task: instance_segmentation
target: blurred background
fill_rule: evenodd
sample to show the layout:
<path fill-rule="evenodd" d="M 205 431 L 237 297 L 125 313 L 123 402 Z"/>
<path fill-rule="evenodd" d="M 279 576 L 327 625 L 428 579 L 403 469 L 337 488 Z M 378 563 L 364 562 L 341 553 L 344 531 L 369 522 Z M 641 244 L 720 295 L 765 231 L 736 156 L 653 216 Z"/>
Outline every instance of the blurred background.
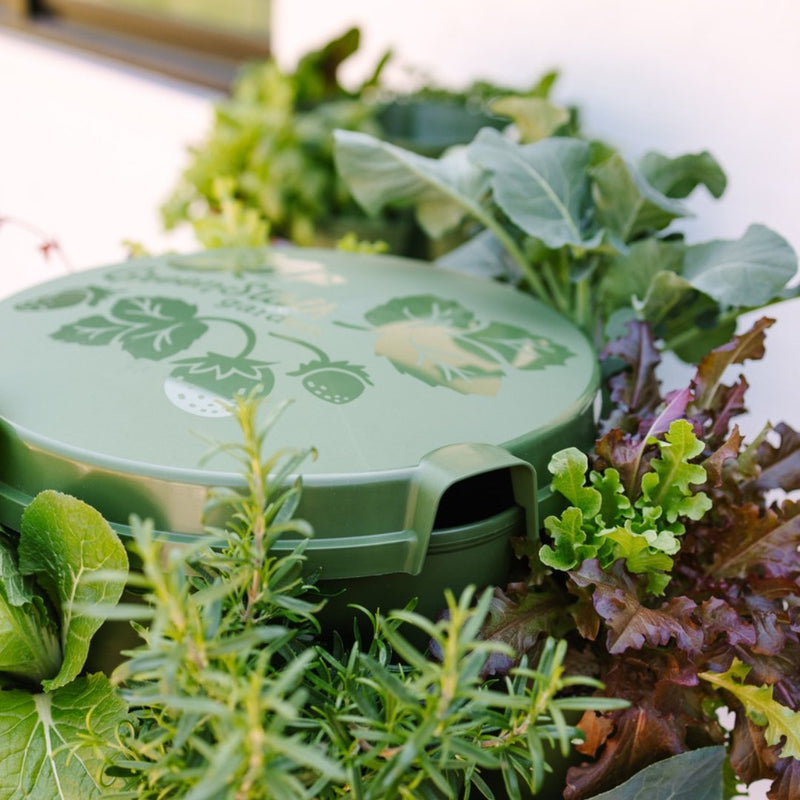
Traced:
<path fill-rule="evenodd" d="M 361 85 L 387 48 L 393 53 L 381 79 L 401 92 L 425 84 L 458 89 L 480 79 L 525 90 L 551 69 L 560 72 L 551 94 L 556 102 L 579 107 L 584 133 L 608 141 L 632 159 L 653 148 L 667 155 L 709 150 L 728 173 L 728 189 L 719 201 L 698 190 L 690 203 L 697 216 L 683 226 L 691 241 L 740 237 L 753 221 L 771 226 L 800 251 L 800 151 L 795 140 L 800 117 L 800 4 L 791 0 L 678 0 L 643 3 L 639 0 L 514 0 L 377 3 L 370 0 L 238 0 L 224 4 L 194 0 L 58 0 L 38 2 L 0 0 L 0 218 L 0 296 L 57 274 L 65 268 L 81 269 L 125 259 L 133 242 L 152 251 L 198 247 L 191 229 L 164 230 L 160 210 L 189 159 L 187 147 L 202 141 L 212 123 L 215 103 L 224 97 L 240 64 L 271 54 L 283 70 L 292 71 L 302 55 L 354 25 L 361 29 L 360 47 L 338 72 L 344 88 Z M 758 428 L 768 418 L 800 425 L 800 370 L 793 369 L 800 327 L 797 301 L 775 308 L 779 323 L 769 333 L 767 359 L 751 367 L 750 407 Z M 41 247 L 52 240 L 49 259 L 42 259 Z"/>

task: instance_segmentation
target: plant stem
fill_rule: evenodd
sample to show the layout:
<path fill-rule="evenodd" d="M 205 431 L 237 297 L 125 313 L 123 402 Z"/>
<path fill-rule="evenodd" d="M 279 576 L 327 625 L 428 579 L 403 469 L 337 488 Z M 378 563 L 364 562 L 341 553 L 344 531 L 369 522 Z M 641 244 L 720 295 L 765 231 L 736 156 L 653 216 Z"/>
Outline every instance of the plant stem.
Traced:
<path fill-rule="evenodd" d="M 552 266 L 549 262 L 544 262 L 544 267 L 543 274 L 549 290 L 549 294 L 551 299 L 550 304 L 555 308 L 567 316 L 571 316 L 571 305 L 567 296 L 563 291 L 558 279 Z"/>

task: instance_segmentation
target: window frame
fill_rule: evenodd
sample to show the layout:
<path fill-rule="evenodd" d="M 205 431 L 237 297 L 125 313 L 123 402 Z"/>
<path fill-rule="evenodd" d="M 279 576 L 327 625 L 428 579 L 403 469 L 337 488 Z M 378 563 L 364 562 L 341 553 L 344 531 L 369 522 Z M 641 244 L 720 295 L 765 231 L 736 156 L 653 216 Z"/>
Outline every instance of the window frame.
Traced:
<path fill-rule="evenodd" d="M 121 8 L 111 8 L 79 0 L 0 0 L 0 25 L 64 44 L 216 90 L 226 91 L 240 66 L 246 61 L 268 58 L 270 54 L 269 19 L 264 37 L 242 34 L 158 15 Z"/>

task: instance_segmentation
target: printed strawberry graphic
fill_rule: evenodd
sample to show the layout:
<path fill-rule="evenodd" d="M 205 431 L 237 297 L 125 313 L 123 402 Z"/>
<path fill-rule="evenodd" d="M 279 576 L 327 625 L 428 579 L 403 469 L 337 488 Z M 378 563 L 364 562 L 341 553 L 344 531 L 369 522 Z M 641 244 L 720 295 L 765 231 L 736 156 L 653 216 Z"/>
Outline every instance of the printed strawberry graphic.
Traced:
<path fill-rule="evenodd" d="M 235 398 L 247 396 L 258 387 L 258 395 L 267 396 L 274 386 L 274 376 L 269 363 L 241 357 L 231 357 L 209 352 L 205 356 L 189 358 L 174 362 L 177 366 L 163 384 L 168 398 L 175 406 L 195 415 L 207 417 L 227 416 L 231 414 L 230 405 Z"/>
<path fill-rule="evenodd" d="M 321 349 L 305 341 L 272 333 L 275 337 L 297 344 L 313 352 L 317 358 L 301 365 L 297 370 L 287 373 L 290 376 L 303 377 L 302 385 L 309 392 L 318 398 L 334 404 L 344 404 L 357 399 L 363 392 L 367 385 L 373 385 L 364 367 L 344 361 L 333 361 Z"/>

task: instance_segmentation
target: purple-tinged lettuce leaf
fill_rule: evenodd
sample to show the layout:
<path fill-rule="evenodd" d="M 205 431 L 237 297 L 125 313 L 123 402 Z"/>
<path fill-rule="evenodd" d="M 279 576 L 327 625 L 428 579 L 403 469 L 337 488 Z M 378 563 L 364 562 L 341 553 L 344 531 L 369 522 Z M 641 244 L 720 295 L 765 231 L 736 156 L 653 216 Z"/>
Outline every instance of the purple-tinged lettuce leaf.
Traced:
<path fill-rule="evenodd" d="M 767 794 L 768 800 L 796 800 L 800 795 L 800 762 L 796 759 L 788 759 L 782 758 L 777 761 L 774 770 L 775 775 L 777 776 Z"/>
<path fill-rule="evenodd" d="M 702 466 L 706 471 L 708 481 L 711 486 L 721 486 L 723 479 L 723 473 L 726 463 L 727 463 L 737 458 L 741 450 L 743 438 L 739 430 L 738 426 L 734 426 L 727 440 L 702 462 Z"/>
<path fill-rule="evenodd" d="M 716 398 L 722 383 L 723 376 L 728 368 L 736 364 L 742 364 L 747 360 L 760 360 L 765 354 L 765 331 L 774 324 L 775 320 L 763 316 L 746 332 L 733 338 L 731 342 L 714 349 L 700 362 L 693 382 L 695 387 L 695 404 L 701 409 L 710 409 L 716 405 Z"/>
<path fill-rule="evenodd" d="M 785 423 L 778 423 L 774 429 L 780 439 L 779 445 L 774 446 L 767 441 L 763 442 L 758 450 L 758 461 L 761 468 L 759 476 L 755 482 L 755 487 L 762 490 L 781 489 L 788 492 L 800 489 L 800 434 Z"/>
<path fill-rule="evenodd" d="M 753 647 L 757 640 L 755 628 L 751 622 L 741 616 L 738 611 L 723 599 L 716 597 L 712 597 L 702 603 L 698 610 L 697 615 L 705 633 L 706 642 L 711 642 L 717 635 L 721 635 L 731 647 L 736 647 L 741 645 Z"/>
<path fill-rule="evenodd" d="M 780 578 L 792 578 L 800 575 L 800 559 L 797 549 L 800 544 L 800 503 L 786 501 L 783 505 L 763 512 L 752 503 L 740 506 L 735 505 L 726 509 L 727 523 L 723 536 L 715 537 L 715 558 L 708 571 L 718 578 L 743 578 L 751 574 Z M 708 535 L 714 535 L 711 528 Z"/>
<path fill-rule="evenodd" d="M 630 321 L 626 335 L 609 343 L 600 355 L 603 361 L 620 360 L 626 368 L 611 376 L 608 381 L 610 399 L 614 405 L 614 412 L 609 419 L 601 420 L 601 432 L 619 428 L 631 432 L 639 429 L 639 419 L 644 416 L 654 415 L 661 402 L 660 388 L 656 374 L 656 369 L 661 360 L 659 352 L 655 346 L 650 328 L 646 323 L 639 321 Z"/>
<path fill-rule="evenodd" d="M 683 726 L 668 716 L 661 713 L 644 697 L 641 703 L 612 715 L 615 731 L 605 742 L 597 760 L 568 768 L 563 800 L 581 800 L 592 797 L 599 792 L 612 790 L 622 782 L 653 763 L 686 750 Z"/>
<path fill-rule="evenodd" d="M 527 590 L 526 585 L 510 584 L 505 591 L 497 587 L 494 592 L 481 633 L 481 639 L 502 642 L 510 646 L 516 655 L 513 659 L 501 653 L 490 653 L 482 669 L 483 677 L 507 674 L 509 670 L 518 663 L 520 658 L 528 653 L 547 635 L 564 635 L 569 627 L 569 618 L 564 612 L 566 598 L 563 592 L 552 590 Z"/>
<path fill-rule="evenodd" d="M 670 599 L 658 609 L 651 609 L 642 605 L 632 579 L 624 573 L 619 562 L 610 570 L 603 570 L 596 560 L 587 560 L 579 569 L 568 573 L 578 586 L 594 588 L 592 597 L 595 609 L 608 626 L 607 647 L 609 654 L 619 654 L 629 649 L 639 650 L 646 644 L 652 647 L 664 646 L 674 641 L 674 646 L 689 654 L 699 654 L 703 645 L 703 631 L 700 625 L 691 618 L 698 604 L 686 597 Z"/>

